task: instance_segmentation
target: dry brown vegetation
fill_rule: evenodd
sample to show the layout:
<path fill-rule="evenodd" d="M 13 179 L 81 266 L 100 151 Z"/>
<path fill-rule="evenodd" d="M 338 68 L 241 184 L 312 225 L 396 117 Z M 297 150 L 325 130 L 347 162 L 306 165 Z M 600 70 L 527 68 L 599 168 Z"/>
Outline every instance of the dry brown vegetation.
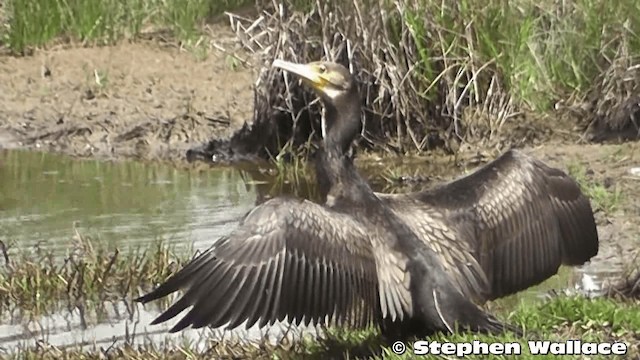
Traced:
<path fill-rule="evenodd" d="M 301 145 L 309 136 L 308 118 L 317 119 L 321 109 L 313 96 L 293 77 L 283 77 L 280 71 L 268 66 L 275 57 L 297 62 L 327 59 L 349 65 L 360 81 L 364 115 L 366 145 L 376 144 L 395 151 L 422 150 L 442 146 L 454 152 L 462 141 L 481 146 L 516 146 L 553 133 L 571 132 L 573 141 L 580 139 L 585 129 L 590 128 L 589 139 L 600 140 L 613 137 L 626 139 L 637 137 L 640 130 L 640 107 L 637 95 L 640 82 L 640 19 L 636 19 L 639 5 L 635 2 L 608 3 L 596 1 L 543 2 L 524 0 L 514 2 L 420 1 L 291 1 L 266 3 L 256 20 L 230 15 L 232 26 L 247 49 L 259 55 L 265 65 L 256 86 L 255 127 L 274 117 L 274 109 L 281 109 L 279 116 L 290 121 L 294 131 L 283 138 Z"/>

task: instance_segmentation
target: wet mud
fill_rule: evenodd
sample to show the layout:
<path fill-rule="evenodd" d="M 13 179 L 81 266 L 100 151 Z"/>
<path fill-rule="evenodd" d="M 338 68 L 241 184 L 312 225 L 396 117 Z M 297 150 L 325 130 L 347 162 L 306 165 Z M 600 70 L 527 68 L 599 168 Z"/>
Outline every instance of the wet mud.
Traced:
<path fill-rule="evenodd" d="M 33 55 L 24 57 L 0 56 L 0 148 L 20 148 L 59 152 L 75 156 L 113 159 L 132 158 L 151 160 L 184 161 L 187 150 L 213 138 L 224 139 L 237 130 L 252 117 L 254 72 L 248 63 L 243 63 L 234 58 L 234 33 L 220 25 L 219 35 L 206 54 L 197 49 L 189 50 L 153 41 L 89 48 L 65 47 L 37 51 Z"/>

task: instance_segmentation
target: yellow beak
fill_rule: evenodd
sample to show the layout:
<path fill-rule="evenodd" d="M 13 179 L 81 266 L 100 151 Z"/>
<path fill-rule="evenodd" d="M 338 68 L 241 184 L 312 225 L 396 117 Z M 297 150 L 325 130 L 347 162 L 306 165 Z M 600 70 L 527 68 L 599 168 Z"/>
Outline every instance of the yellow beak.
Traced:
<path fill-rule="evenodd" d="M 318 90 L 322 90 L 327 82 L 320 74 L 313 65 L 309 64 L 299 64 L 278 59 L 276 59 L 271 66 L 282 69 L 289 72 L 297 75 L 307 82 L 313 87 Z"/>

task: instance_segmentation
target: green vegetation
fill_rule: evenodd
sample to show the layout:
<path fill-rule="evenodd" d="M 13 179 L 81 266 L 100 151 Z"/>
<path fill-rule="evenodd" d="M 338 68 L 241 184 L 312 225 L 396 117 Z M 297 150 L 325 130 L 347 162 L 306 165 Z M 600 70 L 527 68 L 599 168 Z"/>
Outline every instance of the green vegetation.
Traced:
<path fill-rule="evenodd" d="M 640 87 L 640 78 L 635 67 L 640 61 L 640 2 L 626 0 L 612 4 L 604 0 L 559 2 L 526 0 L 509 1 L 437 1 L 421 0 L 369 2 L 332 0 L 313 6 L 309 13 L 282 16 L 278 13 L 252 28 L 255 35 L 273 31 L 272 38 L 286 39 L 277 46 L 268 47 L 268 56 L 301 62 L 327 58 L 345 62 L 349 59 L 363 84 L 361 91 L 366 109 L 368 141 L 394 151 L 421 150 L 443 146 L 454 151 L 461 139 L 475 145 L 491 146 L 500 143 L 520 144 L 540 132 L 527 131 L 522 126 L 524 116 L 536 120 L 546 118 L 539 113 L 549 114 L 547 129 L 570 128 L 577 122 L 584 128 L 593 120 L 620 121 L 616 128 L 620 129 L 631 122 L 622 106 L 633 99 L 629 91 Z M 266 89 L 257 100 L 260 109 L 284 108 L 295 115 L 307 112 L 310 101 L 304 97 L 305 90 L 293 79 L 286 85 L 274 80 L 275 69 L 262 74 Z M 260 43 L 259 39 L 245 37 L 249 44 Z M 317 115 L 320 109 L 311 105 L 310 110 Z M 280 98 L 272 95 L 288 93 Z"/>
<path fill-rule="evenodd" d="M 634 358 L 640 355 L 637 339 L 640 335 L 640 312 L 637 311 L 638 303 L 619 301 L 608 298 L 589 299 L 581 297 L 556 297 L 533 306 L 523 305 L 516 308 L 508 317 L 508 322 L 523 325 L 527 332 L 523 339 L 510 334 L 499 336 L 465 334 L 447 335 L 435 335 L 426 340 L 442 342 L 468 342 L 477 340 L 489 343 L 496 342 L 516 342 L 521 344 L 523 353 L 522 359 L 540 358 L 552 360 L 553 356 L 541 357 L 530 357 L 527 344 L 528 340 L 548 340 L 561 342 L 573 339 L 595 342 L 625 342 L 628 346 L 627 357 L 605 356 L 590 356 L 589 359 L 611 359 Z M 128 345 L 106 349 L 96 349 L 89 351 L 71 348 L 63 349 L 50 348 L 44 349 L 22 349 L 14 355 L 16 359 L 97 359 L 109 356 L 126 359 L 205 359 L 213 357 L 230 356 L 270 359 L 321 359 L 341 357 L 356 358 L 372 355 L 379 359 L 410 359 L 414 358 L 439 359 L 443 357 L 433 355 L 417 357 L 395 355 L 387 345 L 383 343 L 377 330 L 352 331 L 335 329 L 328 329 L 325 335 L 319 338 L 305 337 L 301 341 L 285 344 L 284 342 L 272 344 L 266 343 L 254 344 L 212 341 L 211 348 L 205 351 L 196 350 L 190 343 L 176 346 L 169 350 L 154 346 L 136 346 Z M 471 356 L 465 358 L 474 359 L 507 359 L 511 356 Z M 580 356 L 566 357 L 580 359 Z"/>
<path fill-rule="evenodd" d="M 465 334 L 445 335 L 436 335 L 426 339 L 430 341 L 461 343 L 478 340 L 489 343 L 496 342 L 516 342 L 521 344 L 524 356 L 518 358 L 555 358 L 551 357 L 533 357 L 529 355 L 527 341 L 540 339 L 561 342 L 572 339 L 595 342 L 608 342 L 623 341 L 630 345 L 627 357 L 603 356 L 590 357 L 591 359 L 630 358 L 640 355 L 637 338 L 640 334 L 640 312 L 636 311 L 639 303 L 631 301 L 617 301 L 607 298 L 588 299 L 583 297 L 573 297 L 559 296 L 532 306 L 522 303 L 509 314 L 507 321 L 523 326 L 526 332 L 522 339 L 510 334 L 498 336 Z M 407 354 L 400 356 L 394 354 L 390 348 L 381 343 L 375 332 L 369 331 L 356 332 L 332 329 L 324 339 L 303 342 L 298 350 L 302 358 L 325 358 L 328 354 L 337 355 L 337 351 L 346 352 L 354 356 L 363 353 L 363 348 L 378 349 L 382 346 L 382 353 L 376 358 L 393 359 L 440 359 L 444 357 L 435 355 L 414 357 Z M 511 356 L 468 356 L 469 359 L 507 359 Z"/>
<path fill-rule="evenodd" d="M 134 0 L 130 1 L 98 0 L 10 0 L 6 2 L 6 23 L 3 28 L 2 43 L 18 53 L 30 47 L 43 45 L 67 39 L 84 45 L 91 44 L 109 44 L 124 38 L 132 38 L 142 33 L 160 31 L 169 29 L 178 40 L 190 42 L 197 40 L 205 21 L 223 12 L 253 3 L 247 0 L 197 0 L 191 1 L 167 0 Z"/>
<path fill-rule="evenodd" d="M 212 341 L 210 348 L 204 351 L 198 350 L 195 344 L 187 341 L 173 345 L 163 346 L 157 346 L 152 344 L 141 346 L 131 345 L 117 346 L 99 349 L 95 347 L 89 350 L 84 349 L 74 346 L 61 348 L 50 346 L 36 349 L 25 347 L 19 349 L 8 357 L 2 359 L 31 360 L 99 360 L 106 359 L 145 360 L 177 360 L 242 359 L 278 359 L 273 354 L 283 349 L 282 345 L 271 345 L 266 343 L 254 344 L 246 344 L 235 341 L 222 341 L 218 342 Z"/>
<path fill-rule="evenodd" d="M 575 162 L 569 165 L 568 168 L 569 175 L 573 177 L 579 184 L 583 192 L 589 197 L 596 209 L 594 210 L 601 210 L 608 214 L 613 212 L 618 209 L 621 199 L 621 191 L 619 187 L 615 185 L 608 187 L 600 181 L 599 181 L 588 174 L 587 168 L 582 164 Z"/>
<path fill-rule="evenodd" d="M 73 247 L 63 259 L 54 255 L 52 251 L 36 246 L 32 248 L 14 251 L 10 248 L 1 247 L 7 265 L 0 272 L 0 313 L 4 314 L 9 313 L 25 317 L 38 317 L 67 306 L 91 306 L 98 316 L 104 312 L 105 303 L 125 299 L 131 299 L 138 296 L 141 288 L 147 289 L 164 280 L 179 269 L 189 255 L 178 257 L 173 249 L 160 241 L 150 248 L 132 250 L 122 254 L 117 248 L 110 248 L 100 245 L 94 248 L 94 242 L 76 231 Z"/>
<path fill-rule="evenodd" d="M 186 2 L 175 0 L 100 1 L 96 0 L 8 0 L 3 9 L 1 43 L 15 53 L 63 41 L 87 45 L 112 43 L 122 39 L 134 39 L 139 35 L 159 35 L 180 41 L 189 48 L 202 49 L 206 22 L 225 12 L 258 3 L 266 17 L 253 25 L 254 18 L 235 18 L 235 24 L 247 30 L 240 40 L 250 48 L 269 53 L 263 58 L 279 57 L 302 62 L 326 58 L 344 60 L 349 58 L 363 81 L 369 140 L 395 150 L 411 148 L 418 151 L 439 146 L 453 150 L 461 139 L 475 144 L 480 141 L 520 143 L 532 134 L 514 134 L 511 130 L 518 129 L 522 114 L 554 112 L 556 107 L 567 111 L 553 116 L 563 123 L 579 122 L 584 128 L 594 121 L 605 121 L 605 128 L 621 130 L 632 120 L 624 114 L 634 110 L 633 106 L 625 106 L 640 89 L 638 70 L 640 55 L 640 1 L 624 0 L 613 3 L 605 0 L 539 1 L 532 0 L 502 1 L 434 1 L 430 0 L 338 1 L 283 0 L 287 8 L 301 10 L 280 13 L 278 1 L 218 0 L 199 0 Z M 275 68 L 263 73 L 265 88 L 256 100 L 262 112 L 292 106 L 292 113 L 320 111 L 317 105 L 308 108 L 310 98 L 286 103 L 283 97 L 268 95 L 285 92 L 281 77 L 274 77 Z M 299 100 L 303 91 L 293 78 L 288 90 Z M 282 44 L 262 44 L 266 39 L 281 39 Z M 266 112 L 257 118 L 270 118 Z M 580 110 L 587 116 L 575 116 Z M 229 68 L 238 66 L 230 61 Z"/>
<path fill-rule="evenodd" d="M 251 167 L 248 171 L 253 179 L 253 182 L 262 185 L 258 189 L 259 193 L 269 197 L 278 196 L 286 194 L 308 199 L 318 199 L 319 194 L 315 181 L 315 172 L 312 162 L 308 161 L 309 155 L 311 151 L 315 151 L 309 142 L 297 149 L 293 148 L 292 143 L 288 142 L 281 148 L 280 152 L 274 155 L 269 155 L 269 162 L 266 167 L 261 167 L 257 169 Z"/>
<path fill-rule="evenodd" d="M 267 344 L 262 344 L 262 349 L 258 346 L 244 345 L 233 342 L 220 342 L 212 345 L 211 349 L 206 351 L 200 351 L 192 344 L 182 344 L 169 348 L 161 346 L 135 346 L 129 345 L 104 349 L 93 349 L 89 351 L 73 347 L 65 348 L 50 347 L 37 349 L 27 348 L 20 349 L 14 354 L 2 359 L 31 360 L 90 360 L 115 359 L 138 360 L 180 360 L 213 359 L 273 359 L 272 353 L 277 350 L 275 346 L 271 347 Z"/>

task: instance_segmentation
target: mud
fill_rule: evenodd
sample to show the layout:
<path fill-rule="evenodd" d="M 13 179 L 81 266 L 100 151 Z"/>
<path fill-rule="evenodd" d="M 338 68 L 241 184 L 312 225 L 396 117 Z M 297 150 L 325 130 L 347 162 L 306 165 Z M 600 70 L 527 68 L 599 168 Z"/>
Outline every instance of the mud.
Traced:
<path fill-rule="evenodd" d="M 130 158 L 177 161 L 184 161 L 186 150 L 214 138 L 226 138 L 252 117 L 254 72 L 249 64 L 235 59 L 231 54 L 239 54 L 235 44 L 235 35 L 220 24 L 212 47 L 204 45 L 191 51 L 157 41 L 146 41 L 107 47 L 88 48 L 64 47 L 38 51 L 28 57 L 14 57 L 3 54 L 0 58 L 0 148 L 21 148 L 60 152 L 74 156 L 106 158 Z"/>

